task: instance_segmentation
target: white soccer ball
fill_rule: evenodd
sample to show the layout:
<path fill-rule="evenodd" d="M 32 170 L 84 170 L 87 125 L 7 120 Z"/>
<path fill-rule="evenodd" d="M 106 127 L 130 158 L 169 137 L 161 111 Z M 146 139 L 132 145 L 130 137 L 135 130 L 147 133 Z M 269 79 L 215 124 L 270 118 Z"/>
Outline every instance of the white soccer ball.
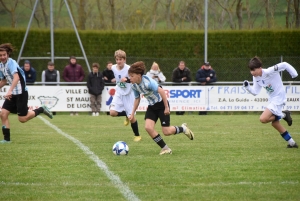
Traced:
<path fill-rule="evenodd" d="M 123 141 L 120 141 L 116 142 L 113 146 L 112 150 L 115 155 L 127 155 L 129 151 L 129 148 L 127 144 L 125 144 L 127 143 Z"/>

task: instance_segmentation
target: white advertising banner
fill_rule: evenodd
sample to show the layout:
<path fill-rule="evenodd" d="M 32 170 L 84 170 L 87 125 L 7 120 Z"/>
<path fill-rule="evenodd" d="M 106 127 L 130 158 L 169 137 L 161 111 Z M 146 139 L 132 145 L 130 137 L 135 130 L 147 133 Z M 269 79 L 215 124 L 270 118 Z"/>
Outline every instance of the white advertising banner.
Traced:
<path fill-rule="evenodd" d="M 214 85 L 212 86 L 163 86 L 164 89 L 170 104 L 171 111 L 263 111 L 268 103 L 268 96 L 264 88 L 259 95 L 255 96 L 250 94 L 241 86 L 220 86 Z M 86 87 L 84 86 L 28 86 L 29 96 L 28 105 L 30 110 L 37 108 L 42 104 L 46 105 L 53 111 L 91 111 L 90 106 L 90 96 Z M 287 100 L 285 108 L 292 111 L 300 111 L 300 86 L 292 85 L 288 85 L 284 87 L 287 94 Z M 102 102 L 101 111 L 109 111 L 109 106 L 115 93 L 115 88 L 112 86 L 106 86 L 103 91 L 102 96 Z M 146 111 L 148 103 L 146 99 L 142 97 L 141 102 L 138 108 L 138 111 Z M 4 97 L 9 87 L 5 86 L 0 91 L 0 105 L 2 106 L 4 101 Z"/>

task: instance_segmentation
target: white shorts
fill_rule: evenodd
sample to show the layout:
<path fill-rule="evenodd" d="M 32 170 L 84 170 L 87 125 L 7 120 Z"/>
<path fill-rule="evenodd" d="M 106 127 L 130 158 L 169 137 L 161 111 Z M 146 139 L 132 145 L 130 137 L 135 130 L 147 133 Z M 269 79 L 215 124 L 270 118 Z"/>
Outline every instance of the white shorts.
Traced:
<path fill-rule="evenodd" d="M 133 108 L 134 101 L 135 99 L 133 91 L 132 92 L 126 95 L 120 95 L 120 94 L 116 92 L 110 105 L 110 110 L 113 110 L 119 112 L 125 111 L 128 117 L 131 113 Z"/>
<path fill-rule="evenodd" d="M 283 116 L 282 109 L 284 108 L 285 104 L 286 103 L 284 103 L 280 105 L 275 105 L 274 103 L 270 103 L 267 107 L 272 113 L 273 114 L 277 116 L 283 117 L 281 116 Z"/>

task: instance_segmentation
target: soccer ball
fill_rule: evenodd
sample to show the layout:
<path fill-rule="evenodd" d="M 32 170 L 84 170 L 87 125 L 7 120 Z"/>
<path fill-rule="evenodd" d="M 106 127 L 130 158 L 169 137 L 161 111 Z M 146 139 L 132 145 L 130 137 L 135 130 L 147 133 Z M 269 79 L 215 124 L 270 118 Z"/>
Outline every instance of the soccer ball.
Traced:
<path fill-rule="evenodd" d="M 115 155 L 127 155 L 129 151 L 129 148 L 127 144 L 125 144 L 127 143 L 123 141 L 120 141 L 116 142 L 113 146 L 112 150 Z"/>

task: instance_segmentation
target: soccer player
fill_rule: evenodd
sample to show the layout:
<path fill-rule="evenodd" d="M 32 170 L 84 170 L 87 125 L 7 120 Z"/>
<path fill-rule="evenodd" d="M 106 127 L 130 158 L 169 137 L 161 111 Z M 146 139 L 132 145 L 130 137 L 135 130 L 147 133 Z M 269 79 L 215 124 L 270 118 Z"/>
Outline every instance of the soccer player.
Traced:
<path fill-rule="evenodd" d="M 259 57 L 254 57 L 249 61 L 248 66 L 250 72 L 253 76 L 253 86 L 252 88 L 247 80 L 244 81 L 243 85 L 248 92 L 255 96 L 260 92 L 262 87 L 264 87 L 269 95 L 269 104 L 261 115 L 260 120 L 261 123 L 267 123 L 272 122 L 272 125 L 281 135 L 288 143 L 287 148 L 298 148 L 298 146 L 291 136 L 289 132 L 281 125 L 279 120 L 282 118 L 287 122 L 290 127 L 292 124 L 292 120 L 290 112 L 288 110 L 282 111 L 283 108 L 287 99 L 285 91 L 279 72 L 282 71 L 287 70 L 293 79 L 298 76 L 297 71 L 291 65 L 286 62 L 280 63 L 266 69 L 262 68 L 262 63 Z"/>
<path fill-rule="evenodd" d="M 13 51 L 13 47 L 10 43 L 0 44 L 0 88 L 6 85 L 7 81 L 10 86 L 5 96 L 5 100 L 2 107 L 1 113 L 2 127 L 2 131 L 4 136 L 4 140 L 0 141 L 1 144 L 7 143 L 11 143 L 10 136 L 10 123 L 8 117 L 10 113 L 18 113 L 18 120 L 23 123 L 24 123 L 42 113 L 43 113 L 52 119 L 52 114 L 46 106 L 39 107 L 39 108 L 32 111 L 28 111 L 28 93 L 26 85 L 25 74 L 23 70 L 19 66 L 16 61 L 10 58 L 9 57 Z"/>
<path fill-rule="evenodd" d="M 184 123 L 180 126 L 170 126 L 170 112 L 169 103 L 166 96 L 165 91 L 160 87 L 156 81 L 149 77 L 143 74 L 146 70 L 144 62 L 140 61 L 131 65 L 131 66 L 128 72 L 130 77 L 130 82 L 133 84 L 132 87 L 135 97 L 133 109 L 128 119 L 133 119 L 136 111 L 140 102 L 140 95 L 143 95 L 147 100 L 149 104 L 145 116 L 145 128 L 148 133 L 153 140 L 161 147 L 160 155 L 167 154 L 172 154 L 172 150 L 166 144 L 160 135 L 155 129 L 155 125 L 159 117 L 161 123 L 162 129 L 163 134 L 167 136 L 174 135 L 181 133 L 184 133 L 190 140 L 194 140 L 194 135 L 192 131 L 188 128 L 186 123 Z"/>
<path fill-rule="evenodd" d="M 113 98 L 112 102 L 110 106 L 110 115 L 114 117 L 119 116 L 125 116 L 126 118 L 124 122 L 125 127 L 126 126 L 131 122 L 131 127 L 135 135 L 134 140 L 136 142 L 140 141 L 141 139 L 139 132 L 137 119 L 135 117 L 129 120 L 128 117 L 131 114 L 133 106 L 132 103 L 134 100 L 134 96 L 133 92 L 131 88 L 131 84 L 128 77 L 128 70 L 130 66 L 125 63 L 126 61 L 126 53 L 122 50 L 118 50 L 116 51 L 114 57 L 115 55 L 116 64 L 112 66 L 112 70 L 114 74 L 116 81 L 116 92 Z"/>

